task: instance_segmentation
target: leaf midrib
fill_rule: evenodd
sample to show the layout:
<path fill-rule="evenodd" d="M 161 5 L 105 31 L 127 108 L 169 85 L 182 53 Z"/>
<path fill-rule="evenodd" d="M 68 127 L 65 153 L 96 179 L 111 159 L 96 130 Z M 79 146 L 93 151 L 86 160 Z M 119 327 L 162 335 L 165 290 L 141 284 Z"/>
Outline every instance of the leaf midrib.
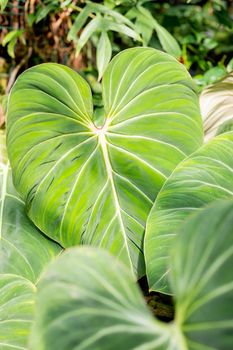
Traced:
<path fill-rule="evenodd" d="M 119 202 L 118 196 L 113 177 L 113 171 L 109 157 L 107 146 L 107 142 L 104 133 L 99 135 L 99 140 L 103 155 L 103 157 L 106 168 L 107 173 L 111 186 L 114 199 L 117 216 L 118 216 L 122 234 L 124 240 L 130 266 L 130 268 L 134 275 L 134 269 L 132 263 L 128 245 L 128 240 L 123 221 L 121 214 L 121 210 Z"/>

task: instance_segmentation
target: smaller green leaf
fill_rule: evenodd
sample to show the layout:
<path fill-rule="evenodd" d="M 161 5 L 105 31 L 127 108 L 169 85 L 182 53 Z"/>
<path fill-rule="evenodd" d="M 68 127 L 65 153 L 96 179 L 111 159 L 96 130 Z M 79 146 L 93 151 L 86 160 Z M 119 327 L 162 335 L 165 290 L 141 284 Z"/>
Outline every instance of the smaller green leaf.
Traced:
<path fill-rule="evenodd" d="M 134 30 L 124 24 L 116 23 L 112 21 L 105 21 L 106 25 L 106 29 L 108 30 L 117 32 L 125 35 L 134 39 L 134 40 L 141 41 L 143 41 L 142 40 L 139 34 Z"/>
<path fill-rule="evenodd" d="M 10 57 L 15 58 L 15 51 L 14 53 L 16 42 L 17 44 L 17 38 L 13 38 L 15 39 L 12 39 L 9 43 L 7 47 L 7 51 Z"/>
<path fill-rule="evenodd" d="M 10 57 L 14 58 L 15 56 L 14 50 L 17 42 L 18 37 L 25 45 L 25 40 L 24 35 L 23 37 L 24 31 L 22 30 L 14 30 L 10 32 L 4 37 L 2 42 L 2 46 L 6 46 L 7 44 L 7 51 Z"/>
<path fill-rule="evenodd" d="M 136 18 L 138 13 L 138 11 L 136 7 L 133 7 L 124 15 L 131 20 Z"/>
<path fill-rule="evenodd" d="M 68 6 L 68 4 L 69 6 L 72 1 L 73 0 L 71 0 L 66 0 L 61 3 L 61 8 L 64 8 Z"/>
<path fill-rule="evenodd" d="M 179 45 L 174 37 L 162 26 L 158 23 L 148 10 L 142 7 L 143 6 L 138 6 L 139 11 L 145 16 L 144 17 L 148 19 L 148 21 L 152 23 L 154 28 L 157 33 L 160 42 L 163 49 L 168 53 L 177 58 L 181 58 L 181 50 Z"/>
<path fill-rule="evenodd" d="M 110 16 L 120 23 L 123 23 L 128 26 L 134 28 L 134 25 L 129 19 L 118 12 L 114 10 L 112 10 L 105 6 L 101 4 L 94 3 L 90 1 L 87 1 L 88 5 L 89 5 L 93 12 L 106 14 Z"/>
<path fill-rule="evenodd" d="M 9 0 L 0 0 L 0 3 L 1 11 L 4 11 L 5 7 L 6 8 L 8 1 Z"/>
<path fill-rule="evenodd" d="M 29 27 L 33 27 L 32 26 L 34 23 L 36 19 L 36 17 L 35 13 L 29 14 L 31 13 L 27 14 L 27 22 Z"/>
<path fill-rule="evenodd" d="M 137 17 L 135 24 L 136 30 L 137 32 L 141 33 L 143 40 L 144 45 L 148 45 L 149 42 L 151 38 L 154 28 L 153 23 L 147 19 L 142 13 L 138 12 Z"/>
<path fill-rule="evenodd" d="M 97 17 L 91 20 L 86 26 L 82 32 L 79 39 L 78 38 L 78 43 L 76 49 L 76 55 L 78 55 L 81 50 L 93 34 L 97 31 L 101 30 L 102 26 L 102 17 L 98 16 Z"/>
<path fill-rule="evenodd" d="M 11 31 L 7 34 L 5 36 L 2 41 L 2 46 L 5 46 L 10 42 L 16 38 L 16 39 L 22 35 L 23 33 L 23 31 L 21 30 L 15 30 Z"/>
<path fill-rule="evenodd" d="M 76 41 L 78 40 L 77 36 L 78 32 L 79 32 L 86 22 L 88 17 L 91 12 L 91 10 L 89 6 L 87 4 L 85 7 L 76 18 L 73 25 L 72 26 L 68 34 L 67 38 L 68 40 L 72 40 Z"/>
<path fill-rule="evenodd" d="M 52 3 L 44 7 L 40 7 L 36 15 L 36 23 L 40 22 L 40 21 L 46 17 L 49 13 L 50 12 L 55 9 L 54 3 Z"/>
<path fill-rule="evenodd" d="M 154 23 L 154 27 L 156 31 L 161 44 L 164 50 L 168 53 L 172 55 L 177 58 L 181 57 L 181 50 L 177 42 L 173 36 L 163 27 L 155 21 Z"/>
<path fill-rule="evenodd" d="M 104 72 L 108 65 L 108 64 L 110 61 L 112 53 L 112 48 L 111 43 L 109 39 L 108 35 L 104 30 L 101 34 L 99 42 L 97 48 L 97 66 L 99 74 L 98 79 L 99 82 L 102 77 Z"/>

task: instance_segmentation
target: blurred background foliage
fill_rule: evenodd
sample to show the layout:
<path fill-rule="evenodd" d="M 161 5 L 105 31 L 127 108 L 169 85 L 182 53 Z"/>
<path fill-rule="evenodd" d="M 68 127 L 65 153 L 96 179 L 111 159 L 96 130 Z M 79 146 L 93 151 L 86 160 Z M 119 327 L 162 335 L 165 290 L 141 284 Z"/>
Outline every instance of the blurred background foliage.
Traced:
<path fill-rule="evenodd" d="M 51 61 L 65 64 L 79 71 L 90 82 L 94 95 L 95 105 L 101 107 L 101 88 L 100 81 L 104 71 L 111 57 L 126 48 L 136 46 L 148 46 L 163 50 L 171 54 L 184 64 L 198 84 L 200 92 L 207 85 L 217 82 L 222 79 L 233 70 L 233 0 L 226 1 L 222 0 L 171 0 L 167 1 L 133 0 L 107 0 L 101 1 L 55 0 L 0 0 L 0 97 L 0 104 L 4 110 L 4 95 L 8 93 L 18 74 L 33 65 Z M 0 124 L 3 124 L 3 119 L 0 112 Z"/>

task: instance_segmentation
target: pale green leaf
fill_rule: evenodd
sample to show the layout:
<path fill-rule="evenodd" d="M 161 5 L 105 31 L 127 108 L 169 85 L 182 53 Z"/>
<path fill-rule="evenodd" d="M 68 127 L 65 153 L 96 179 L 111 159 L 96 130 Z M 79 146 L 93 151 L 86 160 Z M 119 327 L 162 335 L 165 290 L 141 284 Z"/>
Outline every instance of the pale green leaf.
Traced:
<path fill-rule="evenodd" d="M 80 36 L 77 41 L 76 54 L 77 55 L 81 50 L 90 38 L 95 32 L 101 31 L 102 27 L 102 17 L 98 16 L 99 17 L 96 17 L 89 22 L 83 30 Z"/>
<path fill-rule="evenodd" d="M 98 80 L 100 80 L 102 78 L 103 74 L 107 67 L 110 61 L 112 53 L 112 48 L 111 43 L 109 39 L 108 35 L 104 30 L 101 34 L 99 42 L 97 47 L 96 58 L 97 63 L 97 67 L 99 74 Z"/>
<path fill-rule="evenodd" d="M 15 30 L 11 31 L 5 35 L 3 39 L 1 44 L 3 45 L 1 46 L 6 46 L 7 44 L 13 40 L 17 39 L 19 37 L 23 34 L 23 30 Z"/>
<path fill-rule="evenodd" d="M 206 140 L 208 140 L 220 132 L 222 132 L 227 129 L 231 129 L 232 122 L 233 116 L 233 72 L 220 82 L 209 86 L 204 89 L 200 96 L 200 104 L 202 116 L 204 120 L 204 124 L 205 136 Z M 219 128 L 224 124 L 224 128 L 219 130 Z M 226 123 L 229 121 L 229 124 Z M 229 128 L 225 128 L 227 126 Z"/>
<path fill-rule="evenodd" d="M 168 259 L 171 248 L 174 242 L 175 232 L 179 226 L 187 216 L 217 199 L 233 197 L 233 133 L 227 133 L 217 137 L 201 148 L 188 158 L 178 165 L 178 166 L 164 185 L 157 198 L 150 213 L 147 224 L 147 228 L 145 238 L 145 255 L 148 279 L 149 283 L 151 289 L 167 293 L 171 292 L 168 287 L 168 277 L 169 273 L 168 264 Z M 193 246 L 193 250 L 197 249 Z"/>
<path fill-rule="evenodd" d="M 13 38 L 8 44 L 7 47 L 7 51 L 10 57 L 15 58 L 15 46 L 17 42 L 17 38 Z"/>
<path fill-rule="evenodd" d="M 180 58 L 181 56 L 181 50 L 179 45 L 176 40 L 165 28 L 155 21 L 154 23 L 154 27 L 156 31 L 162 47 L 166 52 L 172 55 L 177 58 Z"/>
<path fill-rule="evenodd" d="M 106 6 L 96 3 L 89 1 L 87 1 L 88 6 L 92 9 L 93 12 L 106 14 L 115 19 L 117 22 L 122 23 L 132 28 L 134 28 L 134 24 L 126 17 L 120 13 L 114 10 L 112 10 Z"/>
<path fill-rule="evenodd" d="M 4 10 L 6 7 L 8 3 L 8 0 L 0 0 L 0 3 L 1 11 L 5 11 Z"/>
<path fill-rule="evenodd" d="M 78 244 L 87 244 L 104 247 L 115 255 L 140 276 L 144 275 L 143 239 L 146 220 L 154 200 L 161 187 L 178 163 L 202 144 L 202 128 L 197 97 L 192 80 L 185 68 L 172 57 L 157 50 L 146 48 L 134 48 L 122 52 L 113 59 L 104 74 L 103 83 L 104 125 L 97 127 L 93 118 L 93 107 L 90 87 L 84 79 L 71 69 L 58 64 L 44 64 L 30 69 L 19 77 L 10 95 L 8 113 L 8 151 L 13 169 L 15 185 L 27 203 L 27 210 L 30 217 L 37 226 L 50 237 L 66 247 Z"/>
<path fill-rule="evenodd" d="M 157 33 L 160 42 L 163 49 L 168 53 L 177 58 L 181 58 L 181 50 L 179 45 L 174 37 L 162 26 L 161 26 L 151 14 L 148 10 L 141 6 L 138 6 L 138 9 L 147 21 L 152 25 Z"/>
<path fill-rule="evenodd" d="M 91 11 L 90 7 L 87 4 L 84 9 L 81 12 L 76 18 L 69 32 L 67 37 L 69 41 L 70 40 L 78 41 L 78 33 L 82 28 L 86 22 Z"/>
<path fill-rule="evenodd" d="M 114 31 L 125 35 L 134 39 L 134 40 L 141 41 L 141 38 L 139 34 L 133 29 L 124 24 L 120 23 L 116 23 L 110 20 L 107 21 L 105 18 L 106 28 L 105 26 L 106 30 Z"/>
<path fill-rule="evenodd" d="M 56 5 L 53 4 L 55 3 L 51 3 L 45 6 L 43 5 L 39 7 L 39 9 L 36 14 L 36 18 L 35 22 L 37 23 L 39 22 L 46 17 L 49 13 L 55 9 Z"/>
<path fill-rule="evenodd" d="M 138 11 L 137 14 L 135 25 L 136 30 L 139 34 L 140 32 L 143 39 L 143 44 L 147 46 L 151 38 L 154 28 L 153 22 L 152 22 L 143 14 Z"/>

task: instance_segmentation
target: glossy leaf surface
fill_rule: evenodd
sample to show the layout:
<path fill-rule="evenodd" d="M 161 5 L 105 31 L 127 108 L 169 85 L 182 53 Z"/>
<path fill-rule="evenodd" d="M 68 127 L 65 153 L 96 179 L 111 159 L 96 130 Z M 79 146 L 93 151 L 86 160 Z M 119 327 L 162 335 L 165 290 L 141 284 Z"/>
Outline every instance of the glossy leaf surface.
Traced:
<path fill-rule="evenodd" d="M 25 212 L 24 203 L 17 194 L 12 185 L 11 176 L 8 165 L 0 164 L 0 187 L 1 191 L 0 214 L 0 349 L 26 349 L 26 347 L 33 317 L 34 301 L 36 289 L 35 285 L 40 275 L 47 263 L 53 259 L 61 250 L 57 244 L 52 242 L 42 235 L 34 225 L 28 219 Z"/>
<path fill-rule="evenodd" d="M 171 286 L 176 302 L 176 325 L 182 332 L 186 341 L 186 349 L 195 350 L 217 350 L 222 349 L 227 350 L 231 350 L 233 342 L 233 315 L 232 311 L 233 297 L 233 284 L 232 275 L 233 253 L 233 237 L 232 233 L 233 221 L 233 200 L 217 201 L 217 202 L 193 216 L 180 228 L 177 239 L 174 245 L 171 262 L 170 264 L 172 281 Z"/>
<path fill-rule="evenodd" d="M 134 349 L 153 349 L 157 345 L 164 343 L 164 335 L 158 324 L 158 330 L 156 327 L 157 323 L 149 312 L 130 272 L 104 250 L 93 248 L 82 247 L 72 249 L 61 256 L 51 267 L 39 284 L 38 288 L 38 306 L 35 324 L 31 337 L 31 348 L 37 350 L 48 349 L 52 350 L 75 349 L 101 350 Z"/>
<path fill-rule="evenodd" d="M 217 137 L 201 148 L 178 166 L 163 187 L 156 200 L 149 216 L 145 238 L 145 254 L 149 283 L 151 290 L 158 290 L 166 293 L 170 293 L 167 279 L 169 272 L 168 259 L 177 229 L 183 220 L 189 215 L 217 199 L 233 197 L 233 133 L 228 133 Z"/>
<path fill-rule="evenodd" d="M 141 48 L 133 48 L 125 51 L 115 57 L 105 72 L 103 80 L 103 98 L 105 113 L 105 124 L 99 126 L 93 117 L 93 108 L 90 88 L 84 79 L 69 68 L 55 64 L 45 64 L 29 69 L 17 80 L 10 97 L 8 119 L 8 151 L 13 170 L 15 185 L 26 201 L 29 216 L 40 229 L 63 246 L 67 247 L 81 243 L 104 247 L 109 250 L 140 276 L 144 274 L 144 262 L 142 248 L 145 224 L 149 211 L 158 192 L 166 179 L 181 160 L 200 146 L 202 142 L 202 128 L 197 99 L 192 81 L 185 68 L 170 56 L 153 49 Z"/>
<path fill-rule="evenodd" d="M 209 208 L 192 218 L 181 228 L 176 240 L 170 262 L 172 270 L 172 287 L 176 301 L 176 316 L 174 322 L 165 324 L 155 319 L 147 308 L 142 296 L 129 271 L 105 251 L 90 247 L 74 248 L 59 257 L 50 267 L 39 284 L 35 325 L 31 337 L 31 350 L 61 350 L 65 349 L 74 350 L 116 350 L 120 349 L 129 350 L 217 350 L 221 349 L 231 350 L 233 341 L 232 290 L 233 238 L 232 234 L 233 220 L 233 202 L 226 201 Z M 199 249 L 192 249 L 195 245 Z"/>

